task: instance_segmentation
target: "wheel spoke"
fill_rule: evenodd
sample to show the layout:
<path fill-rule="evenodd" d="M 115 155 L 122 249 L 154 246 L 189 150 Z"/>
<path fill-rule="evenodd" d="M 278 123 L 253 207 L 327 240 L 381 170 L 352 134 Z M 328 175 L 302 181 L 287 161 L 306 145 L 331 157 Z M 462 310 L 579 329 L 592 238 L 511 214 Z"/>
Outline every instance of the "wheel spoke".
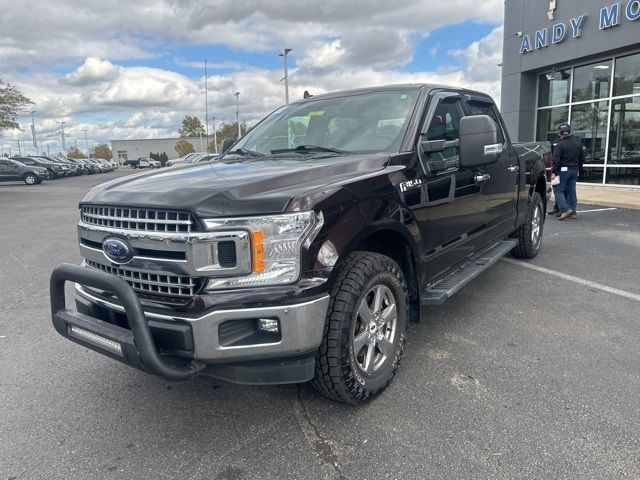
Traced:
<path fill-rule="evenodd" d="M 367 344 L 368 337 L 368 332 L 365 330 L 354 338 L 353 344 L 354 350 L 354 355 L 357 356 L 365 345 Z"/>
<path fill-rule="evenodd" d="M 395 303 L 391 303 L 381 314 L 381 317 L 380 317 L 383 323 L 387 324 L 392 323 L 396 320 L 397 316 L 397 312 Z"/>
<path fill-rule="evenodd" d="M 382 308 L 384 293 L 383 287 L 381 285 L 377 285 L 375 289 L 374 295 L 373 308 L 373 312 L 375 313 L 379 312 Z"/>
<path fill-rule="evenodd" d="M 392 342 L 387 339 L 388 338 L 383 337 L 382 339 L 378 340 L 377 344 L 379 349 L 382 353 L 383 355 L 388 356 L 392 355 L 394 350 L 394 346 Z"/>
<path fill-rule="evenodd" d="M 364 365 L 364 369 L 366 373 L 373 373 L 374 368 L 374 364 L 373 360 L 375 351 L 375 343 L 370 343 L 366 354 Z"/>
<path fill-rule="evenodd" d="M 370 322 L 372 317 L 373 313 L 367 304 L 366 296 L 362 301 L 358 310 L 358 314 L 363 322 L 366 323 Z"/>

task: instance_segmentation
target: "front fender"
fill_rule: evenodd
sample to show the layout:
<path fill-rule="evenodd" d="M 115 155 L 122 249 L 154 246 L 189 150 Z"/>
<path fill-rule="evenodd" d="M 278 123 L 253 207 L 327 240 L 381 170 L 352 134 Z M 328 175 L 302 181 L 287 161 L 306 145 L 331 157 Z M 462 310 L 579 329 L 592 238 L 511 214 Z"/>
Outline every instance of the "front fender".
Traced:
<path fill-rule="evenodd" d="M 380 198 L 382 199 L 368 199 L 352 206 L 348 210 L 336 212 L 325 219 L 325 234 L 321 240 L 315 266 L 316 269 L 332 269 L 342 259 L 358 248 L 366 239 L 377 233 L 388 231 L 391 235 L 396 234 L 400 235 L 409 246 L 414 258 L 419 258 L 421 239 L 420 232 L 415 218 L 411 211 L 395 200 Z"/>

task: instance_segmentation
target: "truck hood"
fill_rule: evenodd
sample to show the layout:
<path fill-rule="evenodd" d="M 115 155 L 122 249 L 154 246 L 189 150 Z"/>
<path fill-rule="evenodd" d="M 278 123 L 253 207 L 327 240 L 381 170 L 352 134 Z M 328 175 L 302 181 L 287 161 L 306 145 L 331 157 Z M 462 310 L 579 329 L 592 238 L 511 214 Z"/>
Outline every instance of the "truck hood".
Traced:
<path fill-rule="evenodd" d="M 274 214 L 284 212 L 292 199 L 312 190 L 384 169 L 389 159 L 389 154 L 312 157 L 298 157 L 263 160 L 253 158 L 174 167 L 167 169 L 136 174 L 116 179 L 93 188 L 86 194 L 81 203 L 154 208 L 168 208 L 191 211 L 202 217 L 225 217 L 247 215 Z"/>

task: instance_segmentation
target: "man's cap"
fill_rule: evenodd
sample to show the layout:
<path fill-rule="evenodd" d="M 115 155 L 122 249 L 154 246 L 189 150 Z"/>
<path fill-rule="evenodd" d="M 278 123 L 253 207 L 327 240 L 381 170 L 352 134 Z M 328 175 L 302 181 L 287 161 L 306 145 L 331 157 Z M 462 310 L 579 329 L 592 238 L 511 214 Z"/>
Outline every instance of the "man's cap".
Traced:
<path fill-rule="evenodd" d="M 571 132 L 571 126 L 568 124 L 561 124 L 559 127 L 559 133 L 562 134 L 570 134 Z"/>

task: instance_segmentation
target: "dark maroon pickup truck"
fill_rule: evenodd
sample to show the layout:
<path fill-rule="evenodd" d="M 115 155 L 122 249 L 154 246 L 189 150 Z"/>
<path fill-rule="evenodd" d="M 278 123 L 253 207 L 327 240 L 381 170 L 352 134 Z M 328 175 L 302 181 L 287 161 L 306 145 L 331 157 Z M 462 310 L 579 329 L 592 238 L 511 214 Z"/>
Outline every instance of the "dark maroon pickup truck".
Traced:
<path fill-rule="evenodd" d="M 536 256 L 540 248 L 545 217 L 547 184 L 544 159 L 549 147 L 542 144 L 512 144 L 492 98 L 479 92 L 431 85 L 399 85 L 317 95 L 277 109 L 233 145 L 225 141 L 222 156 L 214 161 L 123 177 L 91 189 L 80 202 L 79 242 L 83 266 L 63 264 L 51 276 L 52 321 L 57 331 L 66 338 L 129 365 L 170 380 L 186 380 L 200 374 L 246 384 L 311 382 L 332 399 L 359 405 L 370 400 L 390 383 L 397 369 L 405 341 L 408 322 L 420 320 L 421 307 L 440 304 L 507 253 L 523 259 Z M 76 310 L 65 307 L 64 282 L 75 282 Z"/>

